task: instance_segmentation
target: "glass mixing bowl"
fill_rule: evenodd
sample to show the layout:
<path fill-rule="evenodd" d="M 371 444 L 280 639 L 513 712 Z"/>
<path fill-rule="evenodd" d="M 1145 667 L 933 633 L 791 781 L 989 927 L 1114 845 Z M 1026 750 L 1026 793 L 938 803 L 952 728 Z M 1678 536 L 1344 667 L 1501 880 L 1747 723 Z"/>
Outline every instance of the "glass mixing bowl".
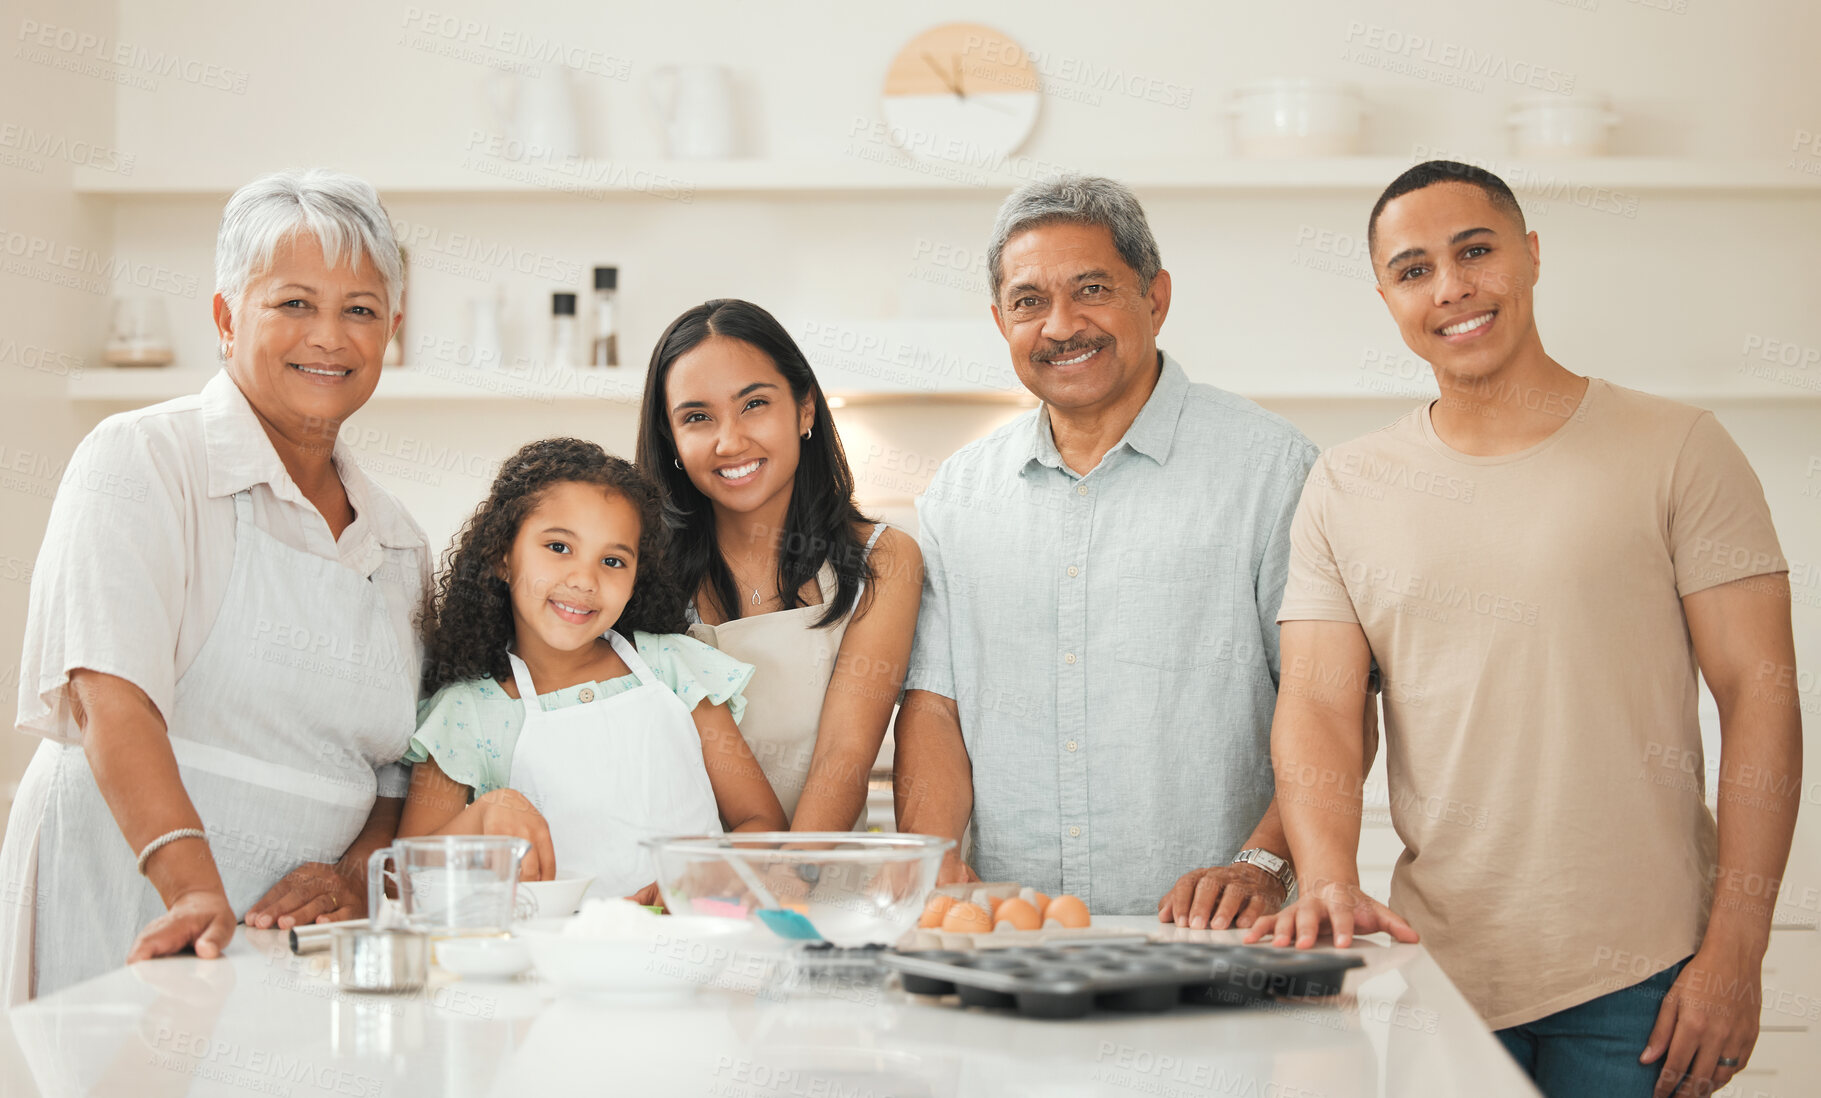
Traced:
<path fill-rule="evenodd" d="M 644 840 L 656 863 L 658 885 L 670 912 L 746 919 L 755 909 L 784 908 L 803 916 L 821 936 L 842 947 L 894 943 L 916 924 L 935 885 L 938 866 L 954 840 L 914 834 L 755 832 L 717 835 L 663 837 Z"/>

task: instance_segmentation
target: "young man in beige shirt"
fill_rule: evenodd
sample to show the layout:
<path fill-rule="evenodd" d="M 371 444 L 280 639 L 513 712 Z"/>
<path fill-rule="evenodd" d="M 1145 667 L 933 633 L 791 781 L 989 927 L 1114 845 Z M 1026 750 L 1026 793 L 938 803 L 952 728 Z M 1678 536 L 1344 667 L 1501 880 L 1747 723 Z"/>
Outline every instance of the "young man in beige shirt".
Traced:
<path fill-rule="evenodd" d="M 1762 964 L 1776 890 L 1790 848 L 1800 779 L 1800 718 L 1795 696 L 1787 572 L 1757 477 L 1711 413 L 1570 372 L 1545 353 L 1532 314 L 1540 245 L 1506 184 L 1477 167 L 1434 161 L 1400 175 L 1373 209 L 1368 236 L 1379 290 L 1410 349 L 1432 365 L 1442 396 L 1387 428 L 1329 450 L 1312 470 L 1292 528 L 1290 576 L 1281 609 L 1283 678 L 1272 733 L 1282 818 L 1304 888 L 1297 903 L 1255 924 L 1247 939 L 1309 947 L 1326 926 L 1343 947 L 1357 931 L 1421 940 L 1548 1096 L 1709 1094 L 1745 1064 L 1757 1037 Z M 1360 709 L 1372 665 L 1383 676 L 1392 821 L 1404 843 L 1387 908 L 1359 891 L 1356 863 L 1364 750 Z M 1696 667 L 1720 705 L 1719 823 L 1706 807 Z"/>

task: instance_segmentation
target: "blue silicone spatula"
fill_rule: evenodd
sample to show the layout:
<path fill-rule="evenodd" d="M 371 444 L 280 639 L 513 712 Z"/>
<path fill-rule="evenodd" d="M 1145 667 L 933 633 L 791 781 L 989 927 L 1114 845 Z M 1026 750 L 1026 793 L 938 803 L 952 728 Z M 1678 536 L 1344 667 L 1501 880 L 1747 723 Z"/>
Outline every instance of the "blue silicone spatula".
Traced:
<path fill-rule="evenodd" d="M 741 859 L 732 856 L 725 858 L 754 896 L 763 906 L 753 911 L 753 916 L 774 933 L 787 940 L 822 941 L 824 937 L 807 917 L 795 911 L 782 907 L 752 869 Z"/>

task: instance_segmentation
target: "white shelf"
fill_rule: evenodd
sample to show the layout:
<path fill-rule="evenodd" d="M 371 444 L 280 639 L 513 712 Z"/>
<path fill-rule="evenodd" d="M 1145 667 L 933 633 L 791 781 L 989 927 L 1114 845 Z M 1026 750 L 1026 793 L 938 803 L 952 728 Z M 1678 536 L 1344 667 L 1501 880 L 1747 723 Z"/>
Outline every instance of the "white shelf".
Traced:
<path fill-rule="evenodd" d="M 703 195 L 806 195 L 947 192 L 997 195 L 1057 168 L 1044 161 L 1014 160 L 1013 171 L 980 169 L 963 164 L 917 162 L 895 155 L 885 163 L 856 157 L 825 161 L 745 160 L 624 164 L 604 161 L 576 173 L 529 167 L 518 180 L 473 169 L 430 171 L 418 166 L 389 171 L 376 166 L 364 172 L 387 198 L 438 197 L 587 199 L 651 197 L 692 201 Z M 1502 161 L 1492 166 L 1522 194 L 1592 187 L 1619 192 L 1776 193 L 1821 197 L 1821 176 L 1803 173 L 1782 163 L 1615 157 L 1556 161 Z M 1411 163 L 1385 156 L 1301 160 L 1186 159 L 1107 165 L 1103 168 L 1141 191 L 1226 192 L 1322 191 L 1375 193 Z M 90 168 L 75 168 L 73 183 L 78 194 L 107 197 L 222 197 L 270 167 L 233 172 L 182 167 L 123 176 Z"/>
<path fill-rule="evenodd" d="M 433 367 L 387 366 L 371 401 L 382 403 L 413 401 L 483 401 L 532 404 L 584 400 L 636 405 L 642 400 L 644 370 L 545 368 L 523 374 L 464 372 L 452 367 Z M 144 405 L 199 392 L 215 371 L 190 368 L 102 368 L 87 370 L 68 382 L 67 397 L 77 403 Z M 838 387 L 828 387 L 827 395 L 844 406 L 978 404 L 1035 405 L 1025 390 L 867 390 Z M 1323 387 L 1318 381 L 1299 388 L 1283 388 L 1280 381 L 1251 388 L 1241 383 L 1221 386 L 1260 403 L 1309 402 L 1379 403 L 1404 406 L 1423 401 L 1423 393 L 1390 393 L 1359 388 Z M 1658 394 L 1698 406 L 1821 401 L 1821 392 L 1694 391 L 1684 390 Z"/>
<path fill-rule="evenodd" d="M 466 370 L 451 366 L 387 366 L 371 400 L 377 402 L 440 400 L 475 400 L 550 403 L 569 400 L 595 400 L 636 405 L 642 397 L 644 372 L 642 368 L 584 369 L 550 367 L 530 368 L 521 373 Z M 191 368 L 90 368 L 67 383 L 71 401 L 97 403 L 151 403 L 199 392 L 216 371 Z"/>

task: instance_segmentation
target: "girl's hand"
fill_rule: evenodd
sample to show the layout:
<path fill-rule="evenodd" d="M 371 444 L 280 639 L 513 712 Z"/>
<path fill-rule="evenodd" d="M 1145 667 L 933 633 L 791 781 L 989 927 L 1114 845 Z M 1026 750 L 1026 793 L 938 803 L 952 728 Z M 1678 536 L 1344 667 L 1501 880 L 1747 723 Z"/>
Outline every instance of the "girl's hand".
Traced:
<path fill-rule="evenodd" d="M 520 879 L 527 881 L 547 881 L 556 878 L 556 862 L 547 821 L 525 795 L 507 787 L 484 794 L 469 805 L 445 833 L 516 836 L 526 839 L 532 844 L 522 863 Z"/>
<path fill-rule="evenodd" d="M 196 956 L 206 959 L 218 958 L 231 940 L 234 933 L 236 918 L 224 892 L 218 889 L 198 889 L 175 896 L 167 912 L 147 925 L 134 942 L 126 960 L 127 964 L 177 953 L 193 944 Z"/>
<path fill-rule="evenodd" d="M 632 902 L 645 906 L 656 906 L 663 907 L 664 903 L 658 885 L 656 881 L 625 898 Z"/>

